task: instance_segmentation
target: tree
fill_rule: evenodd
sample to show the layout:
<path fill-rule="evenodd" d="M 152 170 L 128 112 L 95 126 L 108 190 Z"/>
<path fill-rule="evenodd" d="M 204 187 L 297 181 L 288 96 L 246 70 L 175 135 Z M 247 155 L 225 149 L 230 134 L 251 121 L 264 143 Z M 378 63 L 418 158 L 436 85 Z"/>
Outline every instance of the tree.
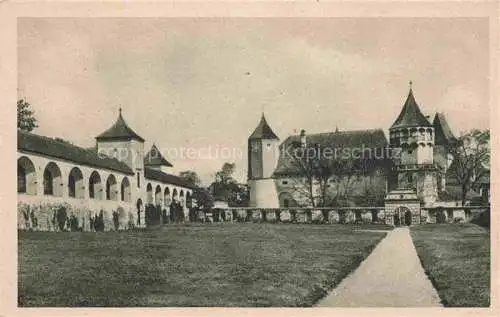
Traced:
<path fill-rule="evenodd" d="M 225 162 L 220 170 L 215 175 L 215 180 L 209 187 L 212 194 L 215 198 L 228 202 L 229 206 L 247 206 L 249 198 L 248 191 L 247 187 L 237 183 L 233 176 L 234 171 L 236 166 L 235 163 L 229 163 Z"/>
<path fill-rule="evenodd" d="M 292 171 L 296 174 L 290 179 L 294 182 L 293 188 L 298 194 L 304 197 L 307 205 L 313 207 L 322 207 L 336 205 L 347 197 L 351 191 L 353 182 L 357 176 L 362 174 L 362 166 L 363 161 L 349 156 L 337 155 L 332 148 L 325 147 L 318 144 L 311 144 L 303 145 L 299 142 L 293 142 L 284 152 L 288 158 L 285 160 L 288 170 Z"/>
<path fill-rule="evenodd" d="M 17 100 L 17 128 L 22 131 L 29 132 L 33 131 L 34 129 L 38 127 L 36 118 L 34 116 L 34 112 L 31 108 L 31 106 L 28 102 L 23 99 Z"/>
<path fill-rule="evenodd" d="M 195 171 L 194 171 L 186 170 L 188 171 L 183 171 L 179 173 L 179 177 L 197 186 L 201 183 L 201 181 L 199 177 Z"/>
<path fill-rule="evenodd" d="M 215 178 L 216 178 L 216 182 L 224 184 L 235 183 L 233 176 L 233 175 L 235 168 L 235 163 L 226 163 L 228 162 L 224 163 L 220 171 L 217 172 Z"/>
<path fill-rule="evenodd" d="M 209 210 L 213 207 L 214 203 L 214 200 L 209 190 L 205 188 L 200 187 L 196 187 L 193 191 L 192 199 L 196 201 L 196 205 L 199 210 L 203 210 L 205 211 Z"/>
<path fill-rule="evenodd" d="M 465 204 L 467 192 L 476 186 L 478 181 L 485 175 L 489 174 L 490 168 L 490 130 L 486 130 L 482 131 L 475 129 L 460 136 L 457 141 L 452 144 L 450 151 L 453 157 L 453 162 L 450 167 L 450 174 L 457 182 L 461 188 L 461 200 L 463 206 Z"/>

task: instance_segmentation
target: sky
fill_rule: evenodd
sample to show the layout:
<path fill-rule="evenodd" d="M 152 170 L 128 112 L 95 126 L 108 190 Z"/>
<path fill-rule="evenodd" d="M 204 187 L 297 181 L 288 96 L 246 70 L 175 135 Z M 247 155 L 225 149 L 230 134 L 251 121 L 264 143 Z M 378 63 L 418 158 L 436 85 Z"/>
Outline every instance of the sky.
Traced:
<path fill-rule="evenodd" d="M 413 92 L 422 111 L 432 117 L 437 112 L 444 112 L 455 135 L 473 128 L 489 129 L 489 36 L 487 19 L 442 18 L 123 18 L 19 18 L 18 23 L 18 95 L 32 104 L 39 126 L 34 132 L 43 135 L 63 138 L 83 147 L 95 146 L 95 137 L 116 122 L 120 106 L 128 125 L 145 139 L 146 151 L 155 143 L 174 166 L 170 171 L 174 174 L 184 170 L 195 170 L 205 184 L 209 184 L 224 162 L 236 162 L 235 178 L 245 182 L 247 162 L 247 139 L 259 122 L 262 113 L 281 140 L 304 129 L 308 133 L 381 128 L 386 132 L 399 113 L 408 93 L 409 80 L 413 81 Z"/>

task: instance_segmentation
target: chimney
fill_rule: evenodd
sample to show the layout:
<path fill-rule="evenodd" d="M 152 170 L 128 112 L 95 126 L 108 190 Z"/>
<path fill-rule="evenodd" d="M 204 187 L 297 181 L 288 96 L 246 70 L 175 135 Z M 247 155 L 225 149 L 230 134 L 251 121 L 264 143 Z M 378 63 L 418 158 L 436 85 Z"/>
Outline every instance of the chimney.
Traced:
<path fill-rule="evenodd" d="M 306 134 L 304 129 L 303 128 L 300 132 L 300 142 L 302 147 L 306 147 Z"/>

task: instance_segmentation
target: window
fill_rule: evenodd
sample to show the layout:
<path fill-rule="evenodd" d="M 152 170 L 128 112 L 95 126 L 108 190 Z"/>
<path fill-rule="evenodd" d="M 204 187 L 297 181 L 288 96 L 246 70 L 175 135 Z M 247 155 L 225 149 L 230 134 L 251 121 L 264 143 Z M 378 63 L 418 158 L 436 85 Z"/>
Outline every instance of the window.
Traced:
<path fill-rule="evenodd" d="M 140 188 L 140 172 L 137 172 L 137 188 Z"/>
<path fill-rule="evenodd" d="M 125 201 L 125 185 L 123 181 L 121 184 L 121 201 Z"/>
<path fill-rule="evenodd" d="M 282 182 L 283 185 L 287 185 L 288 183 L 288 181 L 284 180 Z"/>
<path fill-rule="evenodd" d="M 288 208 L 289 206 L 289 200 L 288 199 L 284 199 L 283 204 L 284 208 Z"/>
<path fill-rule="evenodd" d="M 90 181 L 89 184 L 89 198 L 93 199 L 94 197 L 95 199 L 94 191 L 95 193 L 94 188 L 94 182 Z"/>
<path fill-rule="evenodd" d="M 409 183 L 413 183 L 413 174 L 409 173 L 411 174 L 408 174 L 408 181 Z"/>

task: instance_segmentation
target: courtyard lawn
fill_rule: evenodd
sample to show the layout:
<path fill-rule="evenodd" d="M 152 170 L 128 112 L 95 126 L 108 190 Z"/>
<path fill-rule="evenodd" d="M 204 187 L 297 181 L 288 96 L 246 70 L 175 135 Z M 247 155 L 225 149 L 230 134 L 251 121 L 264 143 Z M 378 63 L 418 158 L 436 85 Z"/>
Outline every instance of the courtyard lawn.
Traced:
<path fill-rule="evenodd" d="M 423 266 L 438 292 L 444 305 L 450 307 L 488 307 L 490 303 L 490 235 L 489 231 L 473 224 L 429 224 L 410 228 L 414 243 Z"/>
<path fill-rule="evenodd" d="M 88 306 L 311 306 L 336 285 L 362 261 L 386 234 L 382 232 L 358 231 L 364 226 L 334 225 L 247 224 L 207 224 L 169 225 L 157 230 L 87 233 L 20 232 L 18 241 L 19 267 L 18 304 L 22 307 L 45 306 L 51 307 Z"/>

